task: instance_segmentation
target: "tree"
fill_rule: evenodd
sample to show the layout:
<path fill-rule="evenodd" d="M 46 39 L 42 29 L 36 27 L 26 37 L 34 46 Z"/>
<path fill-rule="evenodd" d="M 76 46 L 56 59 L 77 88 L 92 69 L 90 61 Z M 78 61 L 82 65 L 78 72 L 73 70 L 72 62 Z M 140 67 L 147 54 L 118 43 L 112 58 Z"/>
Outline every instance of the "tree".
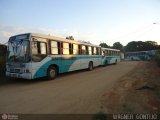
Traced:
<path fill-rule="evenodd" d="M 98 45 L 104 48 L 110 48 L 110 46 L 105 43 L 101 43 Z"/>
<path fill-rule="evenodd" d="M 74 40 L 74 37 L 73 36 L 69 36 L 67 37 L 66 38 L 66 39 L 73 40 Z"/>
<path fill-rule="evenodd" d="M 153 41 L 148 41 L 144 42 L 146 43 L 146 49 L 149 50 L 158 49 L 158 45 L 157 42 Z"/>
<path fill-rule="evenodd" d="M 158 44 L 156 43 L 158 42 L 152 41 L 145 41 L 147 42 L 139 41 L 131 41 L 133 42 L 129 42 L 125 48 L 126 51 L 129 52 L 144 51 L 154 50 L 159 48 Z"/>
<path fill-rule="evenodd" d="M 114 49 L 118 49 L 122 52 L 124 52 L 124 48 L 122 44 L 119 42 L 115 42 L 112 47 Z"/>

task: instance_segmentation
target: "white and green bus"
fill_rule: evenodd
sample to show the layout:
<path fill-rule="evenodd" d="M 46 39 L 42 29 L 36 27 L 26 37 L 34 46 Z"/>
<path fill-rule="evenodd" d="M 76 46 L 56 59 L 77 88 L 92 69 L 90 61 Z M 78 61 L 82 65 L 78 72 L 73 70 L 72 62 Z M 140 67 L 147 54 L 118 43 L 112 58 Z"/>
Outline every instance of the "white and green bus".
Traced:
<path fill-rule="evenodd" d="M 115 64 L 119 62 L 120 62 L 120 50 L 108 48 L 102 48 L 102 57 L 103 55 L 102 61 L 102 65 Z"/>
<path fill-rule="evenodd" d="M 111 63 L 113 57 L 114 61 L 115 62 L 119 62 L 119 59 L 114 59 L 113 53 L 109 58 L 109 60 L 102 50 L 104 49 L 99 46 L 91 44 L 81 42 L 73 40 L 71 40 L 45 35 L 34 33 L 28 33 L 26 34 L 22 34 L 13 36 L 9 38 L 8 45 L 7 55 L 6 70 L 6 76 L 10 77 L 19 78 L 30 79 L 34 79 L 43 77 L 47 77 L 46 76 L 50 79 L 53 79 L 57 77 L 58 74 L 72 71 L 84 69 L 93 70 L 94 67 Z M 111 50 L 114 51 L 118 51 L 116 50 Z M 108 61 L 109 62 L 104 62 L 104 61 Z"/>

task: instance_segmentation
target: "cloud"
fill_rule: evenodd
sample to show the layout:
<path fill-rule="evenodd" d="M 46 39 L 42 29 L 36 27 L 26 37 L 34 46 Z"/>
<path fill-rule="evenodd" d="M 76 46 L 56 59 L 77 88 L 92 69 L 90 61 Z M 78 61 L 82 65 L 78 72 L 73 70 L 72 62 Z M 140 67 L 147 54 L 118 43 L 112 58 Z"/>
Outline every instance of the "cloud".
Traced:
<path fill-rule="evenodd" d="M 100 31 L 99 33 L 88 32 L 88 33 L 73 29 L 74 30 L 69 30 L 65 28 L 60 30 L 44 28 L 45 27 L 33 28 L 33 27 L 31 28 L 14 26 L 4 25 L 0 24 L 0 43 L 5 43 L 8 41 L 9 37 L 14 35 L 24 33 L 28 33 L 32 32 L 35 33 L 39 33 L 58 37 L 65 38 L 68 36 L 72 36 L 77 40 L 89 41 L 90 42 L 93 44 L 99 45 L 102 42 L 104 42 L 108 44 L 109 45 L 114 45 L 112 44 L 116 42 L 120 42 L 124 45 L 125 45 L 129 42 L 134 41 L 145 41 L 150 40 L 158 42 L 159 45 L 160 43 L 160 35 L 159 31 L 160 29 L 160 25 L 158 26 L 153 27 L 150 31 L 150 29 L 148 30 L 137 32 L 136 34 L 132 34 L 126 35 L 126 33 L 131 33 L 126 30 L 120 31 L 112 30 L 109 32 Z"/>
<path fill-rule="evenodd" d="M 0 23 L 0 43 L 6 43 L 8 41 L 9 37 L 16 34 L 22 33 L 26 30 L 25 29 L 20 27 L 16 27 L 5 25 L 1 25 Z"/>
<path fill-rule="evenodd" d="M 80 40 L 89 41 L 92 43 L 97 44 L 99 44 L 99 40 L 97 43 L 96 40 L 98 37 L 96 34 L 92 33 L 86 33 L 78 32 L 78 30 L 69 30 L 65 29 L 59 30 L 54 30 L 46 28 L 31 28 L 19 27 L 15 26 L 3 25 L 0 24 L 0 43 L 6 43 L 8 41 L 9 37 L 17 34 L 28 33 L 32 32 L 34 33 L 38 33 L 54 36 L 58 37 L 65 38 L 68 36 L 73 36 L 76 40 Z"/>

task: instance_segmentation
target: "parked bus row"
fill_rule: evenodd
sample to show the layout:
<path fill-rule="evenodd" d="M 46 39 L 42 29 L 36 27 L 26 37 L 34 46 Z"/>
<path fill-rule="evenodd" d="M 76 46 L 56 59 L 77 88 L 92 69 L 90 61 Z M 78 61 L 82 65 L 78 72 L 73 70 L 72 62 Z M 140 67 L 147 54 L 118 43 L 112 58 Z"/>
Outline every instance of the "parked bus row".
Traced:
<path fill-rule="evenodd" d="M 71 40 L 45 35 L 33 33 L 26 33 L 28 34 L 23 34 L 17 35 L 10 37 L 9 41 L 8 42 L 7 57 L 6 70 L 6 76 L 11 77 L 29 79 L 34 79 L 47 76 L 49 79 L 53 79 L 57 77 L 58 74 L 72 71 L 84 69 L 93 70 L 94 67 L 103 65 L 104 66 L 106 65 L 120 62 L 120 51 L 115 49 L 103 48 L 99 46 L 85 43 L 73 40 Z"/>
<path fill-rule="evenodd" d="M 144 60 L 151 60 L 154 55 L 155 55 L 156 51 L 157 50 L 152 50 L 148 51 L 144 51 L 132 52 L 127 52 L 126 55 L 126 60 L 137 60 L 135 61 Z"/>

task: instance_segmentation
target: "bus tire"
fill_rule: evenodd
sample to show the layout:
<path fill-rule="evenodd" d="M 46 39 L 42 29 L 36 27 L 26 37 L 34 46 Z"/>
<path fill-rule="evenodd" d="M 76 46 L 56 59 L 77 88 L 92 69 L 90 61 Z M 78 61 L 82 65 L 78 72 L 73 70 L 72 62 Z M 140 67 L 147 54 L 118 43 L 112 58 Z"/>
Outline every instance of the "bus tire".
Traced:
<path fill-rule="evenodd" d="M 54 80 L 57 76 L 57 68 L 55 66 L 51 66 L 48 68 L 47 75 L 48 79 L 50 80 Z"/>
<path fill-rule="evenodd" d="M 93 62 L 89 62 L 88 69 L 90 71 L 94 70 L 93 69 Z"/>

